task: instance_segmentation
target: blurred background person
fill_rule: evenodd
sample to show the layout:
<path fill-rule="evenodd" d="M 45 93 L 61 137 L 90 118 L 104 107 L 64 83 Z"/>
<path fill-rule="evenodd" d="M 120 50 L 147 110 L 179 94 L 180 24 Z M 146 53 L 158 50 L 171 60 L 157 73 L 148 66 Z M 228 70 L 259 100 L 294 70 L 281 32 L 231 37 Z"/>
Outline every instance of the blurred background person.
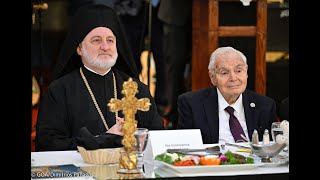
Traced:
<path fill-rule="evenodd" d="M 192 28 L 192 0 L 161 0 L 159 9 L 158 14 L 159 19 L 163 22 L 164 56 L 167 72 L 167 78 L 168 76 L 167 85 L 168 99 L 169 107 L 169 111 L 165 116 L 169 123 L 166 129 L 176 129 L 178 120 L 177 101 L 178 96 L 182 93 L 190 90 L 189 84 L 185 85 L 185 74 L 188 75 L 188 70 L 186 65 L 191 62 L 192 42 L 192 36 L 191 32 Z"/>
<path fill-rule="evenodd" d="M 279 115 L 280 121 L 286 120 L 289 121 L 289 97 L 287 97 L 283 99 L 280 104 L 279 111 Z"/>

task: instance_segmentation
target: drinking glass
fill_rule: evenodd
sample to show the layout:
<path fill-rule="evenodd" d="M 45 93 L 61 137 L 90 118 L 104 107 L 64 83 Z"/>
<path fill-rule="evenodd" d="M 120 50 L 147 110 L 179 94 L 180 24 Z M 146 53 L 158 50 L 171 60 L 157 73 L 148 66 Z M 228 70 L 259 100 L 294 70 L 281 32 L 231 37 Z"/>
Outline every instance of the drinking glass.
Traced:
<path fill-rule="evenodd" d="M 280 127 L 280 122 L 273 122 L 271 126 L 271 133 L 273 141 L 276 142 L 276 136 L 280 134 L 283 134 L 283 131 Z"/>
<path fill-rule="evenodd" d="M 147 128 L 137 128 L 135 132 L 136 143 L 137 159 L 137 167 L 143 174 L 143 161 L 144 151 L 146 147 L 148 139 L 149 133 Z"/>

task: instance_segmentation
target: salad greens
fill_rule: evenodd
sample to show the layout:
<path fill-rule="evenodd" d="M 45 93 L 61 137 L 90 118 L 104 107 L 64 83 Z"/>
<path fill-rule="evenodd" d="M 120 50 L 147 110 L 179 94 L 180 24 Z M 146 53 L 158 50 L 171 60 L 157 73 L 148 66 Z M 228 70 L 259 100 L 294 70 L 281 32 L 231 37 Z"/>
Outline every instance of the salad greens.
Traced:
<path fill-rule="evenodd" d="M 164 153 L 157 155 L 155 158 L 155 160 L 157 160 L 165 162 L 169 164 L 172 164 L 177 161 L 181 160 L 182 156 L 182 154 L 174 153 Z"/>
<path fill-rule="evenodd" d="M 221 160 L 220 165 L 239 164 L 252 164 L 254 163 L 254 159 L 250 157 L 246 157 L 242 155 L 234 153 L 228 150 L 224 155 L 220 155 L 218 158 Z M 155 159 L 156 160 L 168 163 L 168 164 L 172 164 L 178 161 L 186 160 L 185 159 L 186 156 L 180 153 L 163 153 L 156 156 Z M 198 164 L 199 162 L 195 163 Z"/>
<path fill-rule="evenodd" d="M 233 153 L 232 152 L 228 150 L 224 155 L 227 157 L 227 161 L 222 162 L 221 164 L 252 164 L 254 163 L 254 159 L 250 157 L 246 157 L 239 154 Z"/>

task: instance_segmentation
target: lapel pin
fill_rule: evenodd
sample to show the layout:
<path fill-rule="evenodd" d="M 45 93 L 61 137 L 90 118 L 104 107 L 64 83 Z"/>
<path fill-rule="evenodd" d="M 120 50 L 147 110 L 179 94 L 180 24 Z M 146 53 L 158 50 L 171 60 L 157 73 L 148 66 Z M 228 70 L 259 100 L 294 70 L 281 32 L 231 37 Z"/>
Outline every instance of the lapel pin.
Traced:
<path fill-rule="evenodd" d="M 250 103 L 250 107 L 255 107 L 255 103 Z"/>

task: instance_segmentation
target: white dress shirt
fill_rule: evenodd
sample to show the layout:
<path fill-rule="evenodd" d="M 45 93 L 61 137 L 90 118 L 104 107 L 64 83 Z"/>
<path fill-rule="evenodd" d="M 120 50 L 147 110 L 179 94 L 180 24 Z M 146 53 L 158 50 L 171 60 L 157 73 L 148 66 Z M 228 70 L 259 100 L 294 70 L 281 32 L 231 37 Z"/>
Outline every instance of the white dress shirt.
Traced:
<path fill-rule="evenodd" d="M 234 113 L 235 117 L 239 120 L 241 126 L 244 131 L 246 137 L 248 138 L 248 132 L 245 118 L 244 109 L 242 102 L 242 93 L 239 97 L 235 103 L 230 105 L 224 98 L 219 90 L 220 89 L 217 89 L 218 95 L 218 101 L 219 121 L 219 144 L 223 144 L 227 142 L 230 143 L 235 143 L 234 139 L 230 130 L 229 121 L 229 117 L 230 117 L 229 113 L 224 109 L 229 106 L 230 106 L 234 108 L 235 109 Z"/>

